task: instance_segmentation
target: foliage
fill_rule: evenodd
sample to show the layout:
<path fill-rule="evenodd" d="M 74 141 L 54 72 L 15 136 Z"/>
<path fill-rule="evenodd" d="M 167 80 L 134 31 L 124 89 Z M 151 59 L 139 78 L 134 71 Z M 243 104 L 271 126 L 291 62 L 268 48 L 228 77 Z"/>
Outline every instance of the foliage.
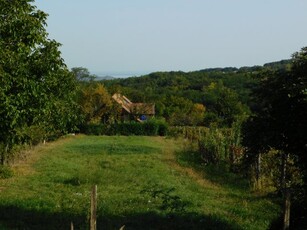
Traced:
<path fill-rule="evenodd" d="M 272 147 L 278 150 L 282 150 L 300 157 L 302 163 L 305 162 L 307 137 L 306 133 L 307 127 L 305 120 L 307 116 L 307 96 L 306 92 L 307 82 L 307 48 L 303 48 L 300 53 L 296 53 L 293 57 L 293 66 L 291 71 L 265 72 L 260 85 L 255 91 L 254 100 L 258 102 L 258 107 L 254 116 L 251 117 L 246 128 L 246 143 L 250 149 L 256 152 L 259 147 L 264 151 Z"/>
<path fill-rule="evenodd" d="M 223 160 L 229 159 L 228 158 L 227 153 L 227 147 L 226 138 L 221 131 L 215 128 L 211 128 L 207 134 L 199 141 L 199 150 L 201 157 L 205 163 L 211 163 L 216 164 Z"/>
<path fill-rule="evenodd" d="M 206 106 L 210 112 L 206 118 L 206 124 L 209 125 L 213 123 L 221 127 L 230 127 L 238 119 L 246 116 L 249 112 L 247 107 L 242 104 L 239 100 L 238 94 L 233 90 L 224 86 L 221 81 L 217 83 L 211 83 L 208 87 L 204 87 L 203 92 L 204 90 L 204 95 L 207 99 L 206 98 L 207 102 Z"/>
<path fill-rule="evenodd" d="M 81 112 L 84 117 L 86 123 L 90 123 L 97 124 L 101 122 L 105 123 L 110 122 L 114 119 L 115 114 L 112 112 L 116 109 L 114 103 L 112 103 L 112 99 L 106 88 L 105 88 L 103 84 L 95 82 L 92 82 L 81 86 L 79 94 L 79 103 L 81 110 Z"/>
<path fill-rule="evenodd" d="M 1 165 L 0 166 L 0 179 L 5 179 L 13 177 L 14 174 L 11 168 L 7 166 Z"/>
<path fill-rule="evenodd" d="M 145 76 L 122 79 L 107 80 L 102 81 L 111 93 L 121 93 L 125 95 L 133 101 L 141 101 L 156 104 L 156 115 L 160 117 L 164 117 L 171 126 L 200 126 L 204 125 L 209 126 L 212 122 L 222 127 L 231 127 L 232 123 L 241 117 L 248 115 L 249 111 L 248 107 L 253 106 L 250 100 L 250 93 L 253 87 L 259 83 L 256 77 L 262 70 L 270 67 L 248 67 L 240 69 L 232 68 L 225 68 L 209 69 L 185 73 L 181 71 L 175 72 L 156 72 Z"/>
<path fill-rule="evenodd" d="M 168 135 L 167 134 L 168 130 L 168 126 L 166 122 L 162 120 L 151 119 L 143 123 L 131 121 L 133 122 L 127 122 L 108 124 L 90 124 L 84 125 L 84 127 L 80 130 L 83 132 L 88 135 L 127 135 L 125 136 L 134 135 L 157 136 L 157 135 L 162 136 Z"/>
<path fill-rule="evenodd" d="M 283 189 L 281 186 L 282 170 L 282 152 L 272 149 L 266 154 L 262 155 L 261 174 L 260 182 L 262 187 L 267 190 L 272 190 L 281 193 Z M 287 176 L 286 174 L 287 187 L 291 187 L 294 188 L 299 187 L 303 184 L 303 180 L 302 173 L 297 165 L 297 160 L 293 155 L 288 159 L 287 168 Z"/>
<path fill-rule="evenodd" d="M 179 196 L 174 194 L 176 189 L 174 187 L 170 188 L 161 188 L 161 186 L 156 185 L 152 185 L 147 188 L 141 191 L 141 194 L 147 194 L 153 199 L 161 203 L 158 208 L 163 211 L 167 211 L 171 213 L 182 213 L 186 212 L 186 207 L 189 203 L 186 201 L 182 201 L 182 200 Z"/>
<path fill-rule="evenodd" d="M 205 127 L 169 127 L 169 135 L 173 137 L 179 138 L 181 137 L 187 139 L 191 144 L 190 148 L 193 152 L 195 148 L 194 143 L 198 143 L 197 152 L 198 157 L 197 157 L 199 165 L 210 164 L 218 164 L 223 163 L 229 166 L 231 171 L 237 171 L 241 169 L 241 165 L 244 151 L 244 149 L 241 144 L 241 125 L 243 121 L 238 121 L 233 124 L 231 128 Z"/>
<path fill-rule="evenodd" d="M 245 144 L 248 146 L 251 153 L 265 152 L 271 148 L 295 155 L 299 157 L 299 161 L 302 167 L 306 168 L 304 164 L 306 161 L 307 125 L 306 121 L 307 113 L 307 93 L 306 95 L 307 79 L 306 69 L 307 63 L 307 48 L 303 48 L 300 53 L 296 53 L 293 57 L 293 66 L 291 71 L 266 72 L 259 86 L 255 91 L 254 100 L 258 102 L 258 108 L 255 112 L 255 115 L 250 118 L 245 127 Z"/>
<path fill-rule="evenodd" d="M 184 138 L 192 142 L 197 142 L 208 132 L 209 128 L 202 126 L 196 126 L 198 127 L 192 126 L 172 126 L 170 127 L 169 128 L 168 135 L 175 138 Z"/>
<path fill-rule="evenodd" d="M 125 79 L 118 79 L 102 81 L 111 93 L 121 93 L 125 95 L 133 101 L 142 101 L 156 104 L 156 115 L 164 117 L 171 125 L 181 126 L 208 125 L 212 122 L 218 122 L 222 126 L 226 125 L 231 126 L 231 122 L 236 119 L 237 115 L 241 115 L 248 112 L 247 106 L 252 106 L 250 99 L 250 94 L 251 90 L 257 83 L 256 75 L 263 70 L 270 67 L 249 68 L 247 67 L 242 69 L 232 68 L 224 68 L 210 69 L 185 73 L 181 71 L 175 72 L 156 72 L 140 77 L 133 77 Z M 207 91 L 208 87 L 212 84 L 216 86 L 215 90 L 212 89 Z M 201 111 L 195 108 L 201 106 Z M 204 117 L 206 117 L 206 123 L 204 123 Z M 223 121 L 224 115 L 227 120 Z"/>
<path fill-rule="evenodd" d="M 204 118 L 205 108 L 203 104 L 199 104 L 197 103 L 195 104 L 191 101 L 182 97 L 177 97 L 171 96 L 168 98 L 163 98 L 163 100 L 158 103 L 158 111 L 161 116 L 165 117 L 169 124 L 174 126 L 178 125 L 182 126 L 201 125 L 203 122 Z"/>
<path fill-rule="evenodd" d="M 236 129 L 235 127 L 226 129 L 220 129 L 212 127 L 200 138 L 199 143 L 199 153 L 204 163 L 218 164 L 223 162 L 230 166 L 232 171 L 237 171 L 240 166 L 241 161 L 243 156 L 244 150 L 240 143 L 240 129 Z"/>
<path fill-rule="evenodd" d="M 63 133 L 75 130 L 78 117 L 76 112 L 75 93 L 76 86 L 74 76 L 68 72 L 58 49 L 60 44 L 53 40 L 47 38 L 48 35 L 45 29 L 47 14 L 41 11 L 36 9 L 31 0 L 14 1 L 1 1 L 0 3 L 0 13 L 1 17 L 0 24 L 0 132 L 0 142 L 4 143 L 6 152 L 10 151 L 14 144 L 18 144 L 20 139 L 24 140 L 28 139 L 17 135 L 30 127 L 39 127 L 44 134 L 44 138 L 51 133 Z M 1 163 L 5 162 L 4 156 L 8 153 L 1 152 Z"/>
<path fill-rule="evenodd" d="M 108 126 L 104 124 L 100 123 L 101 124 L 85 124 L 80 127 L 80 132 L 87 135 L 106 135 L 108 132 Z"/>
<path fill-rule="evenodd" d="M 93 81 L 95 78 L 95 76 L 90 74 L 89 70 L 87 68 L 79 67 L 75 67 L 71 69 L 72 74 L 73 74 L 78 82 L 88 81 L 89 82 Z"/>
<path fill-rule="evenodd" d="M 273 70 L 267 71 L 262 74 L 262 78 L 259 85 L 254 92 L 254 100 L 258 107 L 255 107 L 254 114 L 247 122 L 244 129 L 244 143 L 248 148 L 248 155 L 251 164 L 259 153 L 268 153 L 272 148 L 281 153 L 284 171 L 278 187 L 282 187 L 285 193 L 290 188 L 306 191 L 307 174 L 306 165 L 307 160 L 306 156 L 307 148 L 307 124 L 306 120 L 307 114 L 307 96 L 306 92 L 307 84 L 307 49 L 306 47 L 293 55 L 291 69 Z M 290 182 L 291 176 L 299 175 L 303 174 L 304 184 L 299 188 Z M 306 207 L 306 197 L 300 196 L 301 201 L 298 203 L 302 210 Z M 290 171 L 292 167 L 296 168 L 299 167 L 301 171 L 299 174 Z M 297 199 L 296 195 L 301 192 L 296 192 L 291 194 Z M 277 157 L 274 161 L 281 161 Z M 295 180 L 300 180 L 298 176 Z M 299 217 L 300 221 L 304 219 Z"/>

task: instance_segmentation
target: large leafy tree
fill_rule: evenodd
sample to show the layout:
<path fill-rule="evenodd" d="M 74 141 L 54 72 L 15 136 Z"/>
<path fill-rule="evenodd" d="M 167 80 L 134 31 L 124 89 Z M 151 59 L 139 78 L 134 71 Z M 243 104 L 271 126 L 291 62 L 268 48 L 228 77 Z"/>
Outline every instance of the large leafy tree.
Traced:
<path fill-rule="evenodd" d="M 294 54 L 292 60 L 292 66 L 290 70 L 284 69 L 276 71 L 269 71 L 264 73 L 259 85 L 255 90 L 254 95 L 255 103 L 258 107 L 255 112 L 246 125 L 244 139 L 245 145 L 248 147 L 251 158 L 259 153 L 264 153 L 273 148 L 283 153 L 282 155 L 283 169 L 281 181 L 281 186 L 284 192 L 288 194 L 290 190 L 286 182 L 287 164 L 287 159 L 290 157 L 297 159 L 296 165 L 300 167 L 302 172 L 305 176 L 303 188 L 306 193 L 306 184 L 307 140 L 307 124 L 306 120 L 307 116 L 307 46 L 300 51 Z M 306 204 L 306 197 L 299 197 L 301 204 L 303 200 Z M 291 180 L 287 182 L 291 185 Z"/>
<path fill-rule="evenodd" d="M 48 39 L 48 34 L 45 29 L 47 14 L 37 9 L 32 0 L 0 0 L 0 141 L 4 147 L 1 159 L 3 164 L 5 155 L 14 144 L 23 141 L 27 141 L 30 132 L 34 130 L 40 130 L 45 137 L 50 133 L 62 133 L 73 129 L 77 118 L 74 108 L 75 108 L 74 95 L 76 86 L 74 77 L 68 70 L 62 58 L 58 48 L 60 44 L 53 40 Z M 31 127 L 37 127 L 32 130 Z"/>
<path fill-rule="evenodd" d="M 206 105 L 208 109 L 208 113 L 206 114 L 205 121 L 209 126 L 211 122 L 220 126 L 225 127 L 231 127 L 233 123 L 239 120 L 243 120 L 247 115 L 249 111 L 246 105 L 245 105 L 240 102 L 238 94 L 233 90 L 225 86 L 222 81 L 217 82 L 213 82 L 209 85 L 203 88 L 204 94 L 206 101 Z"/>
<path fill-rule="evenodd" d="M 71 71 L 74 75 L 75 76 L 77 81 L 81 82 L 86 81 L 92 81 L 94 80 L 96 76 L 91 74 L 90 73 L 88 69 L 83 67 L 73 67 L 71 70 Z"/>
<path fill-rule="evenodd" d="M 246 127 L 245 138 L 246 144 L 252 152 L 264 152 L 272 148 L 277 149 L 298 157 L 300 166 L 306 169 L 307 155 L 307 124 L 306 120 L 307 114 L 307 46 L 300 51 L 294 54 L 292 61 L 292 67 L 290 71 L 286 70 L 264 72 L 259 85 L 254 92 L 254 100 L 257 107 L 254 114 L 250 119 Z"/>
<path fill-rule="evenodd" d="M 116 116 L 116 107 L 112 100 L 111 96 L 106 89 L 102 83 L 96 82 L 89 82 L 91 83 L 83 84 L 80 88 L 79 97 L 78 101 L 80 105 L 80 110 L 85 122 L 88 123 L 112 122 Z"/>

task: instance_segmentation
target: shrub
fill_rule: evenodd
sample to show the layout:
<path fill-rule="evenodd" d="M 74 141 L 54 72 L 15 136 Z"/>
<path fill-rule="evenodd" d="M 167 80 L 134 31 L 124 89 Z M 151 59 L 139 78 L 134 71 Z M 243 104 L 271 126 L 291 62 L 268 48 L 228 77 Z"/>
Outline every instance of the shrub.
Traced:
<path fill-rule="evenodd" d="M 7 166 L 0 165 L 0 179 L 5 179 L 9 178 L 13 176 L 13 172 L 11 168 Z"/>
<path fill-rule="evenodd" d="M 48 136 L 52 136 L 52 133 L 48 134 L 43 127 L 39 125 L 35 125 L 29 126 L 26 125 L 22 127 L 18 129 L 17 128 L 16 136 L 18 139 L 19 143 L 24 143 L 32 145 L 36 145 L 40 143 Z"/>
<path fill-rule="evenodd" d="M 196 126 L 198 127 L 192 126 L 175 126 L 168 128 L 168 135 L 172 136 L 173 137 L 182 137 L 192 141 L 198 141 L 203 138 L 206 134 L 208 132 L 209 128 L 202 126 Z"/>
<path fill-rule="evenodd" d="M 207 163 L 211 163 L 216 164 L 220 162 L 221 161 L 226 159 L 226 150 L 227 148 L 226 143 L 226 139 L 222 132 L 221 131 L 217 129 L 211 128 L 206 134 L 199 142 L 199 151 L 203 160 Z"/>
<path fill-rule="evenodd" d="M 106 134 L 107 129 L 106 125 L 102 124 L 88 124 L 86 125 L 81 128 L 81 132 L 82 132 L 88 135 L 101 135 Z"/>
<path fill-rule="evenodd" d="M 154 119 L 152 119 L 144 123 L 145 131 L 146 135 L 153 136 L 159 135 L 160 136 L 166 136 L 168 132 L 168 125 L 166 121 L 164 120 Z"/>
<path fill-rule="evenodd" d="M 176 189 L 172 187 L 170 188 L 161 188 L 161 186 L 155 185 L 151 187 L 149 187 L 141 191 L 141 194 L 148 194 L 150 197 L 152 199 L 159 204 L 159 209 L 162 211 L 166 211 L 170 213 L 175 213 L 173 212 L 182 213 L 186 212 L 186 207 L 191 203 L 186 201 L 182 200 L 180 196 L 176 195 Z"/>
<path fill-rule="evenodd" d="M 151 119 L 151 120 L 142 123 L 133 121 L 131 122 L 115 123 L 110 125 L 100 124 L 89 124 L 85 125 L 80 129 L 82 133 L 84 133 L 88 135 L 127 135 L 125 136 L 132 135 L 139 135 L 154 136 L 161 135 L 159 136 L 164 136 L 166 135 L 168 130 L 168 126 L 166 122 L 162 120 Z"/>

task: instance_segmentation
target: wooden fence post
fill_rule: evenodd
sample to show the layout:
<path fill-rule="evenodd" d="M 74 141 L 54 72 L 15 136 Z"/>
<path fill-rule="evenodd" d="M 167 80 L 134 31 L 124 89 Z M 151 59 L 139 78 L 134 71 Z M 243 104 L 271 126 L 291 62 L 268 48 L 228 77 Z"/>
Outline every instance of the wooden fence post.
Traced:
<path fill-rule="evenodd" d="M 97 208 L 97 185 L 93 186 L 91 194 L 91 208 L 90 225 L 90 230 L 96 230 L 96 224 L 97 218 L 96 220 Z"/>
<path fill-rule="evenodd" d="M 288 230 L 290 227 L 290 212 L 291 200 L 290 193 L 289 189 L 285 188 L 284 195 L 284 202 L 283 219 L 283 230 Z"/>
<path fill-rule="evenodd" d="M 283 212 L 283 230 L 288 230 L 290 227 L 290 215 L 291 197 L 290 189 L 287 185 L 287 183 L 286 179 L 288 171 L 287 167 L 289 155 L 288 153 L 283 153 L 282 156 L 282 174 L 281 183 L 283 194 L 284 203 Z"/>

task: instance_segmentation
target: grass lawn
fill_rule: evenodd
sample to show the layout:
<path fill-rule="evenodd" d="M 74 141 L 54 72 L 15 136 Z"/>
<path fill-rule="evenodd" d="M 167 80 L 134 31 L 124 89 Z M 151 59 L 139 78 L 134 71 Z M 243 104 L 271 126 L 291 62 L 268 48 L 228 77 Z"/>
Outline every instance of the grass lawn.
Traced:
<path fill-rule="evenodd" d="M 37 147 L 33 150 L 27 159 L 14 166 L 14 177 L 0 180 L 0 229 L 69 229 L 72 221 L 76 229 L 88 229 L 88 225 L 90 201 L 90 188 L 97 183 L 98 189 L 98 218 L 97 229 L 118 229 L 125 224 L 125 229 L 262 229 L 268 229 L 271 222 L 275 220 L 280 213 L 280 207 L 268 198 L 250 192 L 244 181 L 233 175 L 227 174 L 214 175 L 203 171 L 196 171 L 190 167 L 183 154 L 184 143 L 174 140 L 160 137 L 116 136 L 85 136 L 81 135 L 62 139 L 53 143 Z"/>

